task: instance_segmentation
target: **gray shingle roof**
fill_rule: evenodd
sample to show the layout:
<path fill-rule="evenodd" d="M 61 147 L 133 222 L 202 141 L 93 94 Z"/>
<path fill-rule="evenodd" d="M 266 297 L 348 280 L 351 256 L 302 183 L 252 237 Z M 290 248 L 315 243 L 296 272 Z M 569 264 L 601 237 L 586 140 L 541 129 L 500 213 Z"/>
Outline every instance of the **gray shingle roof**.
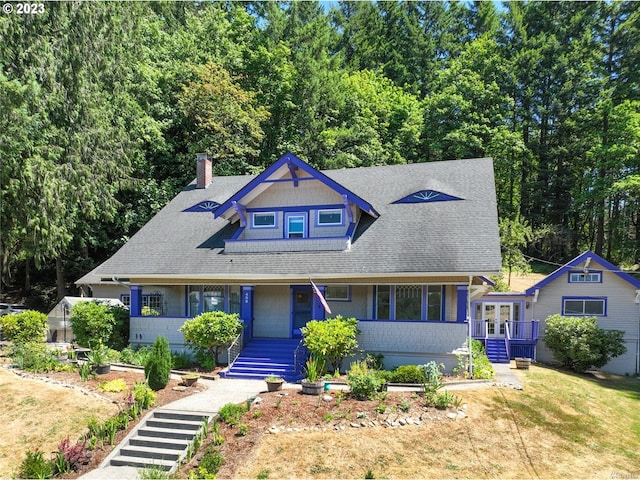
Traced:
<path fill-rule="evenodd" d="M 329 177 L 367 201 L 379 212 L 380 218 L 373 219 L 365 215 L 358 226 L 350 251 L 243 254 L 224 254 L 224 238 L 230 238 L 237 227 L 220 218 L 214 219 L 212 213 L 191 213 L 184 210 L 204 200 L 211 200 L 222 203 L 255 177 L 251 176 L 215 177 L 207 189 L 195 189 L 195 181 L 180 193 L 109 259 L 79 280 L 78 284 L 96 283 L 100 278 L 189 277 L 200 279 L 278 278 L 291 276 L 342 277 L 350 275 L 435 274 L 469 273 L 488 274 L 500 271 L 501 263 L 496 200 L 492 159 L 463 160 L 322 171 Z M 411 204 L 392 204 L 398 200 L 415 192 L 428 189 L 452 195 L 464 200 Z"/>

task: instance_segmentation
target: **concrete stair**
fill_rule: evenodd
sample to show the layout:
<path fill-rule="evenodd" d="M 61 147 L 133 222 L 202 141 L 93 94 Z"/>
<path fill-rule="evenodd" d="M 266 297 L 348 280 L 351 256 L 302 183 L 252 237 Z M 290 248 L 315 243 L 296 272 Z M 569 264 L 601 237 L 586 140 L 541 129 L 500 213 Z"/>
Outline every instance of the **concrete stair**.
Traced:
<path fill-rule="evenodd" d="M 505 340 L 501 338 L 487 338 L 486 341 L 485 348 L 487 356 L 492 363 L 510 363 L 510 358 L 509 354 L 506 349 Z"/>
<path fill-rule="evenodd" d="M 295 371 L 294 360 L 294 353 L 299 344 L 300 339 L 254 339 L 243 348 L 239 357 L 227 371 L 219 374 L 223 377 L 261 380 L 270 375 L 277 375 L 289 382 L 295 382 L 301 378 L 300 373 Z"/>
<path fill-rule="evenodd" d="M 133 431 L 128 436 L 109 458 L 109 465 L 114 466 L 130 466 L 140 468 L 158 468 L 171 473 L 176 470 L 180 462 L 185 456 L 196 435 L 202 428 L 204 419 L 209 423 L 213 417 L 212 413 L 192 412 L 186 412 L 164 409 L 157 409 L 144 419 L 137 428 Z"/>

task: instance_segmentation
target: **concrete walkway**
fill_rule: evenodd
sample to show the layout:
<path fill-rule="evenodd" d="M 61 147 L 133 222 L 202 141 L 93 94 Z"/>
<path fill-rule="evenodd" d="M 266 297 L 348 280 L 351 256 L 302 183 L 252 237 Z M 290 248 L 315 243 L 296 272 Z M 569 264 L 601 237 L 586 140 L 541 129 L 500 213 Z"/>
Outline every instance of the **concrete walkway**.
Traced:
<path fill-rule="evenodd" d="M 241 403 L 265 390 L 267 386 L 263 380 L 220 379 L 213 380 L 201 379 L 199 381 L 207 386 L 207 390 L 170 403 L 161 408 L 165 409 L 178 410 L 186 412 L 202 412 L 217 414 L 220 408 L 229 403 Z M 141 478 L 139 469 L 125 466 L 119 467 L 108 465 L 109 456 L 101 466 L 80 477 L 87 480 L 95 479 L 104 480 L 124 480 Z M 128 441 L 128 437 L 113 450 L 118 450 L 122 447 L 122 443 Z"/>
<path fill-rule="evenodd" d="M 207 390 L 170 403 L 161 408 L 165 409 L 178 410 L 188 412 L 205 412 L 213 414 L 217 414 L 220 408 L 229 403 L 241 403 L 267 390 L 264 380 L 219 379 L 213 380 L 202 379 L 198 380 L 208 386 Z M 514 362 L 510 364 L 493 364 L 495 375 L 494 380 L 482 381 L 464 381 L 454 385 L 448 385 L 446 389 L 455 390 L 460 390 L 482 388 L 492 386 L 507 386 L 522 389 L 521 382 L 514 372 L 516 368 Z M 140 478 L 140 472 L 138 468 L 124 466 L 118 467 L 108 465 L 109 456 L 101 466 L 80 477 L 86 480 L 132 480 Z M 113 451 L 118 451 L 129 438 L 125 438 L 121 444 Z M 299 385 L 287 384 L 287 388 L 300 388 Z M 343 386 L 335 385 L 335 389 Z"/>

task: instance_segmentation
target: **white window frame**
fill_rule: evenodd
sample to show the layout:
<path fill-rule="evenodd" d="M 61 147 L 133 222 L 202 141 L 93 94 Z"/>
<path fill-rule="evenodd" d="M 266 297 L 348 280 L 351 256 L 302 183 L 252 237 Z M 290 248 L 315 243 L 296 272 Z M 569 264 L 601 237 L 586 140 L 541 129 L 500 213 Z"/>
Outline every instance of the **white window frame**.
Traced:
<path fill-rule="evenodd" d="M 342 226 L 344 221 L 343 216 L 343 209 L 321 209 L 317 211 L 317 222 L 316 222 L 318 226 Z M 324 213 L 331 213 L 329 214 L 340 213 L 340 220 L 337 222 L 321 222 L 321 215 Z"/>
<path fill-rule="evenodd" d="M 254 229 L 273 228 L 277 228 L 277 219 L 276 212 L 252 212 L 252 228 Z M 260 216 L 273 216 L 273 223 L 265 225 L 257 225 L 255 219 L 257 215 Z"/>
<path fill-rule="evenodd" d="M 598 271 L 591 272 L 569 272 L 569 283 L 602 283 L 602 272 Z"/>
<path fill-rule="evenodd" d="M 566 316 L 591 316 L 602 317 L 607 316 L 607 297 L 562 297 L 562 314 Z M 602 313 L 586 313 L 586 302 L 600 302 L 602 306 Z M 582 312 L 580 313 L 566 312 L 566 306 L 567 302 L 582 302 Z"/>

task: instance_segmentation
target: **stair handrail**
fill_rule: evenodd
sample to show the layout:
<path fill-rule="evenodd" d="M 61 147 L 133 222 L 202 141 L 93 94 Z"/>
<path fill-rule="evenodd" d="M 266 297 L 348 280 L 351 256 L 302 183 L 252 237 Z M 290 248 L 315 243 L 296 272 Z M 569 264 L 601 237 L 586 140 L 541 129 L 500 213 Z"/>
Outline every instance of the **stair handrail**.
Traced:
<path fill-rule="evenodd" d="M 510 329 L 510 321 L 505 321 L 505 338 L 504 338 L 507 357 L 510 359 L 511 358 L 510 347 L 511 336 Z"/>
<path fill-rule="evenodd" d="M 308 356 L 308 349 L 301 338 L 294 352 L 293 359 L 295 374 L 299 376 L 302 372 L 305 363 Z"/>
<path fill-rule="evenodd" d="M 228 364 L 227 369 L 231 368 L 233 364 L 237 359 L 239 357 L 242 350 L 243 342 L 243 333 L 242 330 L 236 338 L 230 345 L 227 350 Z"/>

